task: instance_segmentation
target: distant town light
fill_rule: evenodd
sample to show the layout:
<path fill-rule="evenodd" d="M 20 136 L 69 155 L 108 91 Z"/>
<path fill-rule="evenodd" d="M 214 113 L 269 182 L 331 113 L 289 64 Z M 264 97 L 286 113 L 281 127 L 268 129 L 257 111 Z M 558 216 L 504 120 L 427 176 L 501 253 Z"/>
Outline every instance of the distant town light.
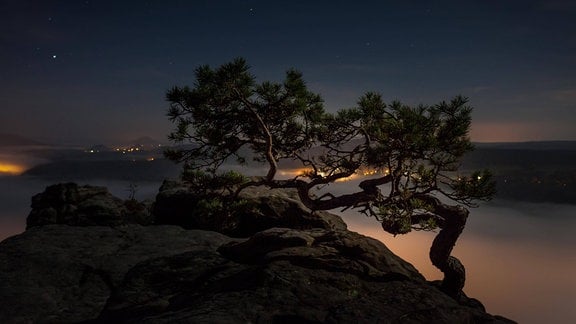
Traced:
<path fill-rule="evenodd" d="M 6 163 L 0 162 L 0 175 L 2 174 L 17 175 L 22 173 L 26 170 L 23 166 L 11 163 Z"/>

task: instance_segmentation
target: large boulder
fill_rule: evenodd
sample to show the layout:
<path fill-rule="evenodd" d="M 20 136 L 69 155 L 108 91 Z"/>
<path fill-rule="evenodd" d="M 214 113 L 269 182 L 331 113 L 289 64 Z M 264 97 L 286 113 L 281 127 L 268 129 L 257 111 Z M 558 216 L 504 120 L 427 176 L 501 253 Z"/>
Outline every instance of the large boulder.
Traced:
<path fill-rule="evenodd" d="M 0 323 L 69 323 L 92 319 L 99 315 L 110 295 L 122 282 L 126 273 L 140 262 L 193 251 L 217 254 L 216 249 L 223 244 L 230 242 L 229 238 L 214 232 L 186 230 L 176 226 L 154 226 L 126 225 L 113 228 L 97 226 L 83 227 L 75 227 L 63 225 L 48 225 L 32 228 L 19 235 L 6 239 L 0 243 Z"/>
<path fill-rule="evenodd" d="M 27 219 L 27 228 L 52 224 L 64 224 L 78 226 L 98 225 L 103 226 L 115 226 L 132 223 L 146 225 L 152 222 L 149 203 L 144 203 L 133 200 L 123 200 L 112 195 L 107 188 L 87 185 L 80 186 L 75 183 L 62 183 L 47 187 L 45 191 L 32 197 L 31 211 Z"/>
<path fill-rule="evenodd" d="M 463 306 L 426 281 L 413 267 L 393 254 L 381 243 L 373 239 L 347 231 L 329 231 L 322 229 L 301 230 L 275 228 L 258 233 L 247 241 L 229 242 L 217 251 L 192 251 L 142 262 L 130 270 L 121 285 L 110 298 L 100 317 L 92 323 L 331 323 L 512 323 L 506 319 L 489 315 L 481 308 Z"/>
<path fill-rule="evenodd" d="M 258 264 L 280 260 L 287 260 L 294 264 L 302 265 L 313 268 L 322 268 L 340 272 L 347 272 L 373 278 L 389 276 L 423 280 L 425 279 L 414 267 L 397 256 L 378 240 L 350 231 L 329 231 L 322 229 L 298 230 L 283 228 L 272 228 L 256 234 L 246 241 L 240 242 L 232 242 L 219 248 L 220 253 L 230 259 L 241 263 Z"/>
<path fill-rule="evenodd" d="M 275 227 L 284 227 L 298 229 L 305 229 L 318 228 L 340 230 L 346 229 L 346 225 L 339 216 L 323 211 L 317 211 L 313 212 L 302 204 L 298 198 L 296 190 L 292 189 L 272 189 L 264 187 L 251 187 L 244 189 L 238 197 L 252 207 L 249 212 L 236 212 L 220 218 L 221 214 L 211 215 L 200 213 L 197 205 L 199 198 L 184 182 L 166 180 L 160 188 L 153 209 L 154 220 L 156 224 L 178 225 L 188 229 L 200 229 L 217 231 L 233 237 L 247 237 L 264 230 Z"/>

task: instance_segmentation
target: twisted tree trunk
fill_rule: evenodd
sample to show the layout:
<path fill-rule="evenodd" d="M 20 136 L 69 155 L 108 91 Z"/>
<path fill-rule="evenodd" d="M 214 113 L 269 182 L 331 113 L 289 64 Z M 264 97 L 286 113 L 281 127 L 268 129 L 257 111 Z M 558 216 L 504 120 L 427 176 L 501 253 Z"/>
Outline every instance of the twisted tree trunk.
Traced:
<path fill-rule="evenodd" d="M 446 293 L 455 299 L 459 300 L 462 295 L 462 290 L 464 286 L 466 277 L 465 272 L 465 268 L 457 258 L 450 255 L 457 241 L 465 226 L 469 211 L 461 206 L 449 206 L 441 204 L 437 208 L 437 214 L 443 218 L 443 222 L 439 225 L 441 229 L 433 241 L 429 255 L 433 264 L 444 273 L 444 278 L 441 285 L 441 289 Z"/>

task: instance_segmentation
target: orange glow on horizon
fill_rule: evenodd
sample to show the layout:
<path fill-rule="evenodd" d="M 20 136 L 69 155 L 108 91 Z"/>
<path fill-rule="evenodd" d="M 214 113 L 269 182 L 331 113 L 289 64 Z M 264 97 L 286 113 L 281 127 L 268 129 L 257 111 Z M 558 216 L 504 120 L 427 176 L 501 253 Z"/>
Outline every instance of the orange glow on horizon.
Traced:
<path fill-rule="evenodd" d="M 515 142 L 538 141 L 562 139 L 569 139 L 573 137 L 573 125 L 568 122 L 564 122 L 550 123 L 545 121 L 533 122 L 528 122 L 510 121 L 506 122 L 490 121 L 477 121 L 472 124 L 470 136 L 473 142 Z"/>
<path fill-rule="evenodd" d="M 24 166 L 11 163 L 7 162 L 0 162 L 0 174 L 18 175 L 24 172 L 25 171 L 25 167 Z"/>

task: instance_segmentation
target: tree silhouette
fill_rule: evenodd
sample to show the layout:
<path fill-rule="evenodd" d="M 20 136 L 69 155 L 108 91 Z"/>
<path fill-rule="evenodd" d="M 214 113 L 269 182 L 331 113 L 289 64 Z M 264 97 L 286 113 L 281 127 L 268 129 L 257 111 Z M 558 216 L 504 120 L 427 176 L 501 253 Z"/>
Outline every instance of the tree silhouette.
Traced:
<path fill-rule="evenodd" d="M 289 69 L 283 83 L 265 82 L 258 84 L 250 73 L 245 60 L 237 59 L 214 70 L 205 65 L 195 70 L 196 82 L 194 87 L 173 88 L 166 93 L 170 106 L 168 116 L 177 126 L 168 137 L 177 144 L 189 144 L 166 152 L 167 158 L 184 163 L 184 173 L 201 171 L 209 173 L 216 179 L 224 162 L 234 159 L 241 164 L 251 158 L 269 166 L 265 176 L 236 184 L 235 194 L 249 186 L 267 186 L 271 188 L 295 188 L 302 202 L 312 210 L 346 209 L 351 208 L 379 220 L 384 230 L 394 235 L 407 233 L 413 230 L 440 230 L 431 245 L 430 256 L 431 262 L 445 274 L 440 288 L 452 297 L 460 299 L 465 281 L 465 269 L 458 259 L 450 254 L 465 226 L 470 207 L 475 207 L 478 201 L 490 199 L 494 193 L 494 184 L 488 171 L 479 171 L 464 175 L 457 173 L 463 155 L 473 149 L 468 136 L 471 120 L 471 109 L 466 98 L 458 96 L 449 101 L 430 106 L 420 105 L 413 108 L 396 101 L 386 105 L 379 94 L 370 92 L 360 98 L 355 108 L 343 109 L 334 114 L 325 112 L 320 96 L 309 91 L 299 72 Z M 350 177 L 359 173 L 369 173 L 360 183 L 356 192 L 336 196 L 331 193 L 315 196 L 315 189 Z M 298 160 L 306 171 L 290 179 L 277 179 L 278 164 L 282 159 Z"/>

